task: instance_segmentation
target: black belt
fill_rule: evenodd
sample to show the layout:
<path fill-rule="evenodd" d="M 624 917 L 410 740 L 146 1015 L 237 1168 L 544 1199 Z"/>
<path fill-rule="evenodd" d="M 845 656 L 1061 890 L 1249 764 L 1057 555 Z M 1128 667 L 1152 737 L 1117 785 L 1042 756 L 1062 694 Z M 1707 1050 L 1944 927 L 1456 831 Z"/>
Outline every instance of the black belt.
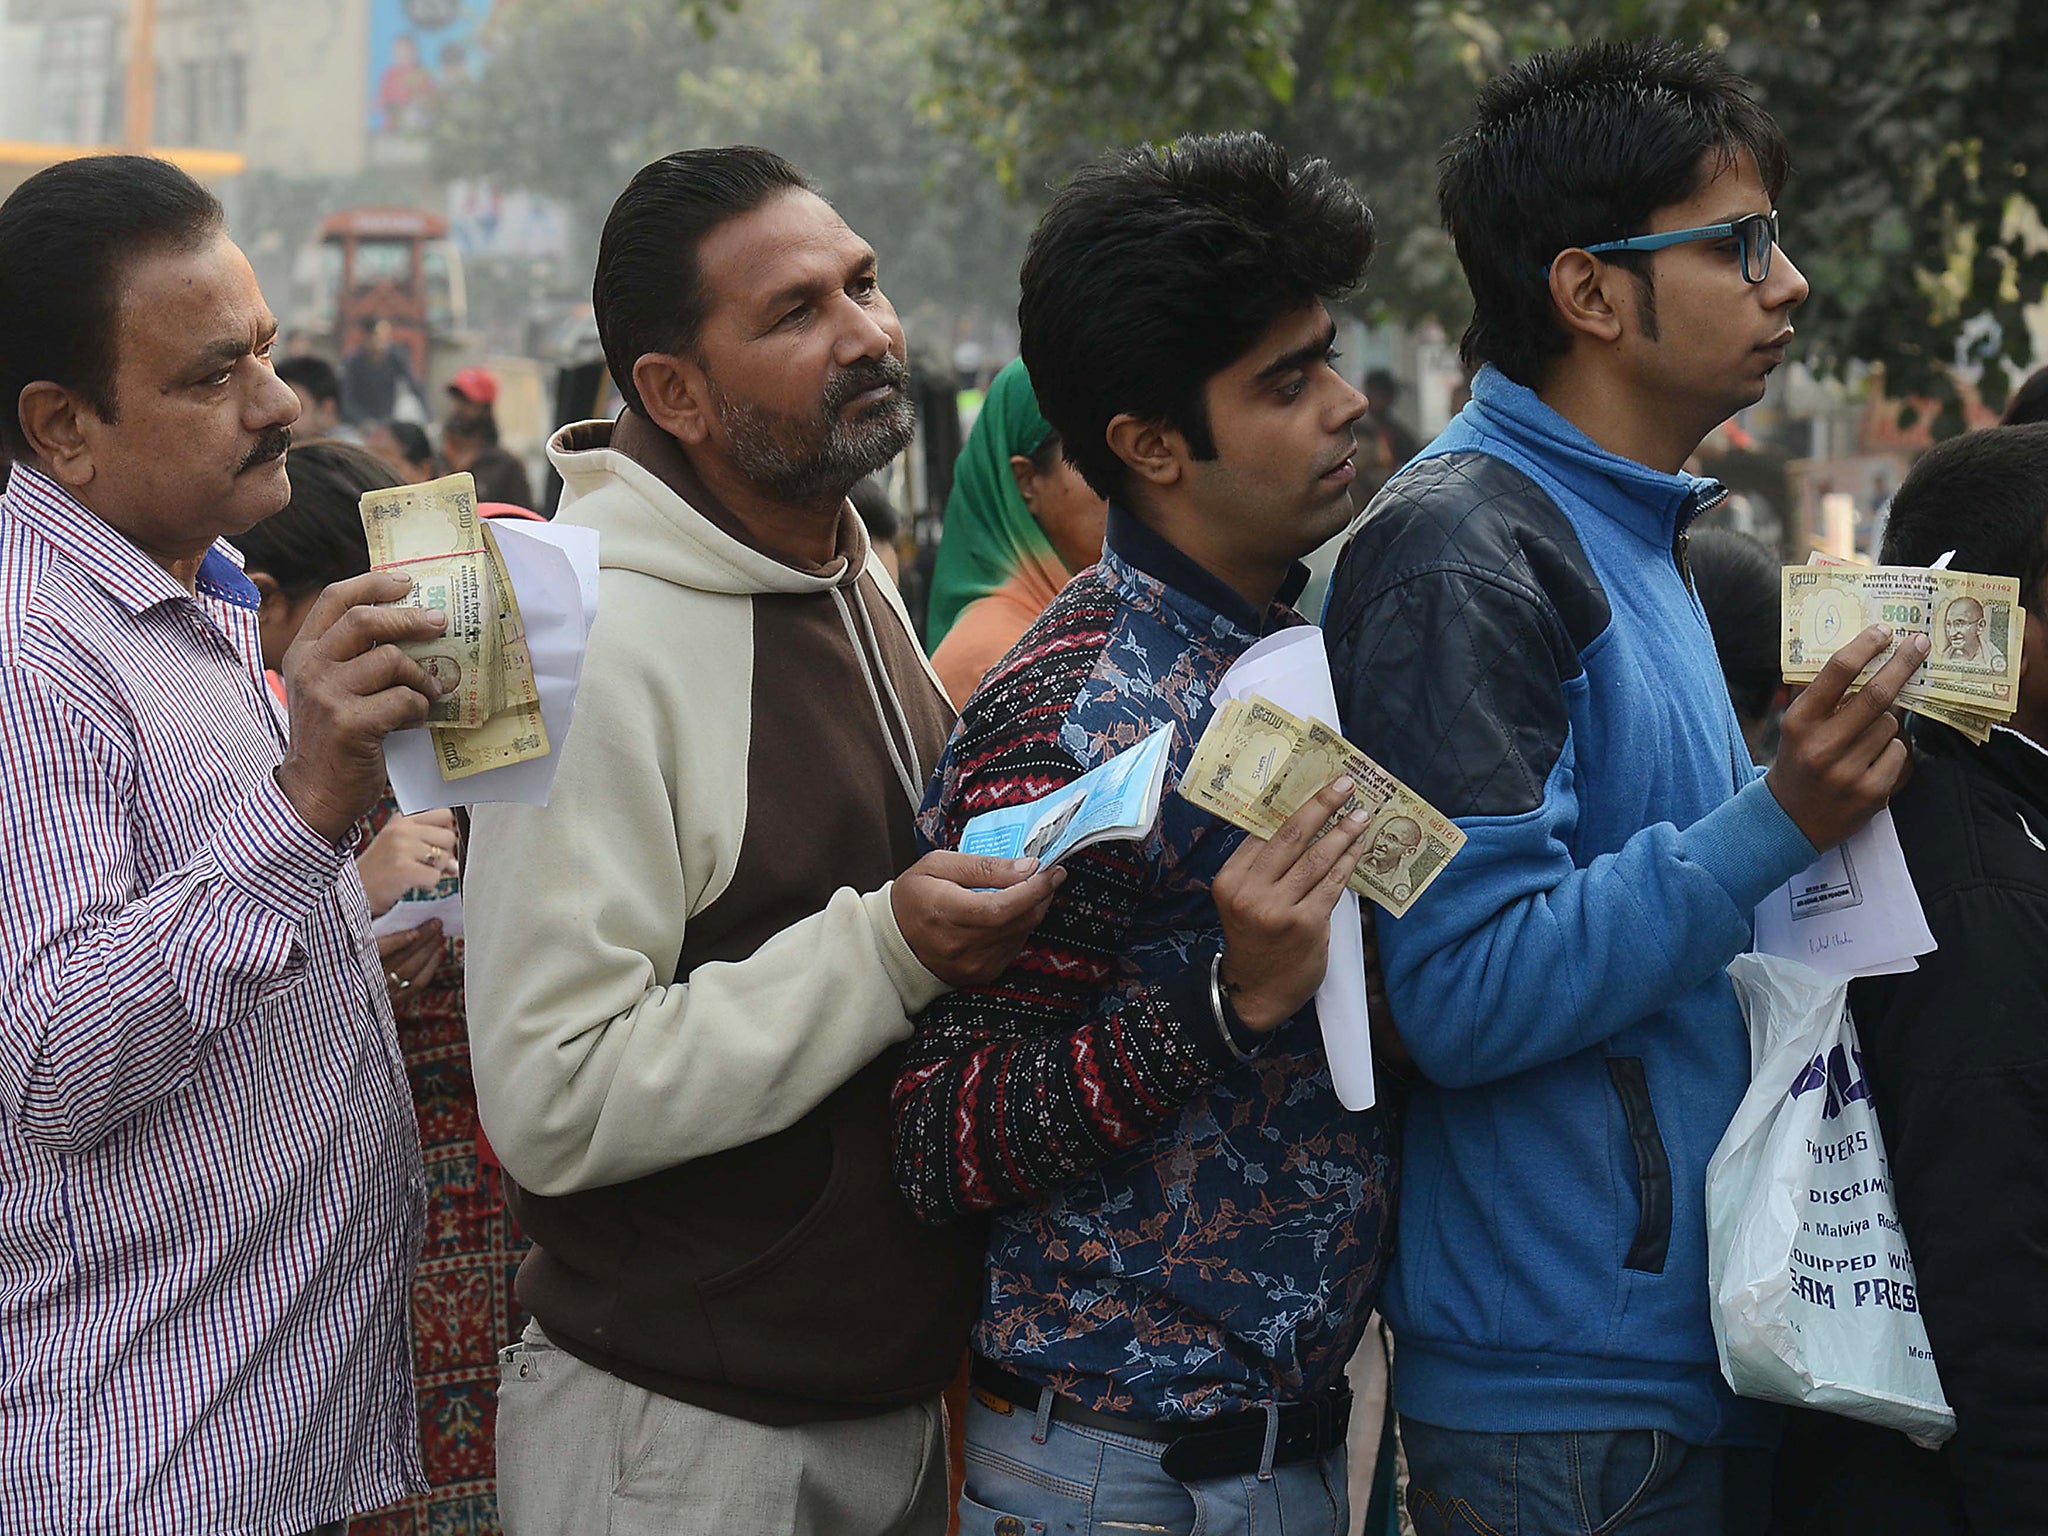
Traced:
<path fill-rule="evenodd" d="M 1258 1473 L 1264 1461 L 1270 1416 L 1262 1408 L 1235 1410 L 1195 1423 L 1173 1424 L 1132 1418 L 1090 1410 L 1055 1392 L 1052 1400 L 1051 1419 L 1161 1444 L 1161 1469 L 1185 1483 Z M 1272 1464 L 1279 1466 L 1315 1459 L 1344 1444 L 1353 1394 L 1341 1383 L 1322 1390 L 1306 1401 L 1280 1407 Z M 1021 1412 L 1036 1413 L 1043 1388 L 1038 1384 L 978 1356 L 971 1361 L 971 1386 Z"/>

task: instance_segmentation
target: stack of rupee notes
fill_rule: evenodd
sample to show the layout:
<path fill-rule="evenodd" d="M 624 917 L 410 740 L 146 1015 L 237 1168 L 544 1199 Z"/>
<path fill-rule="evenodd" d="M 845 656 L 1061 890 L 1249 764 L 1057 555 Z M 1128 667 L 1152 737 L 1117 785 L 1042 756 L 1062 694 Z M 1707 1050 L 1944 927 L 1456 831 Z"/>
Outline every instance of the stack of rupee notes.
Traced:
<path fill-rule="evenodd" d="M 440 683 L 441 695 L 426 717 L 444 782 L 548 755 L 550 748 L 517 600 L 493 532 L 479 511 L 471 475 L 459 473 L 425 483 L 370 491 L 361 496 L 360 509 L 373 569 L 398 571 L 412 582 L 412 592 L 395 605 L 443 611 L 448 625 L 439 637 L 400 646 Z"/>
<path fill-rule="evenodd" d="M 1261 696 L 1228 700 L 1212 718 L 1177 789 L 1185 799 L 1262 838 L 1270 839 L 1300 807 L 1343 775 L 1353 780 L 1348 802 L 1335 813 L 1340 818 L 1362 809 L 1370 816 L 1363 853 L 1346 883 L 1397 918 L 1405 913 L 1462 847 L 1467 835 L 1406 785 L 1320 721 L 1301 719 Z"/>
<path fill-rule="evenodd" d="M 1899 705 L 1949 726 L 1979 745 L 1988 741 L 1993 727 L 2010 721 L 2016 702 L 2025 616 L 2017 579 L 1923 567 L 1870 566 L 1816 552 L 1807 565 L 1782 568 L 1781 667 L 1787 684 L 1810 684 L 1835 652 L 1872 624 L 1883 623 L 1893 630 L 1893 641 L 1854 681 L 1859 688 L 1910 635 L 1926 635 L 1931 643 L 1928 656 L 1897 696 Z"/>

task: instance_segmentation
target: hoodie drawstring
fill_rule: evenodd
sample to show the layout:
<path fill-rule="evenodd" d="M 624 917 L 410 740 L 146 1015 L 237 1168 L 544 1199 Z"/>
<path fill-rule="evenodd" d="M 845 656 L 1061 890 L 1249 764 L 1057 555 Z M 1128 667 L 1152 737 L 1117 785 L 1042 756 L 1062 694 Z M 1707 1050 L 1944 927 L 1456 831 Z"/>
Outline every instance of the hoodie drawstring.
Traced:
<path fill-rule="evenodd" d="M 906 762 L 895 731 L 883 706 L 881 693 L 886 692 L 904 743 L 913 744 L 915 737 L 894 685 L 881 661 L 881 648 L 863 603 L 847 597 L 845 588 L 835 586 L 831 593 L 852 647 L 860 660 L 861 670 L 878 723 L 882 729 L 890 759 L 914 814 L 922 804 L 922 783 Z M 850 609 L 860 615 L 860 631 L 856 628 Z M 862 644 L 861 630 L 865 630 L 867 645 Z"/>

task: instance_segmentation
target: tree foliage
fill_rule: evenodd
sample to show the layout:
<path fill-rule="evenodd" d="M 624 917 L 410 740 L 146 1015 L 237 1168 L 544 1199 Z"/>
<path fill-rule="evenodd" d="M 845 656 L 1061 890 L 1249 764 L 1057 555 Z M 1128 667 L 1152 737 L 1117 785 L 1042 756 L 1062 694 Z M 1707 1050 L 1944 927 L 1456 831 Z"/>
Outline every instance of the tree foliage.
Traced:
<path fill-rule="evenodd" d="M 1460 128 L 1479 84 L 1513 60 L 1585 35 L 1663 27 L 1697 31 L 1699 6 L 1681 0 L 1280 0 L 1133 0 L 1102 8 L 1084 0 L 935 0 L 948 22 L 939 35 L 933 107 L 944 126 L 978 146 L 1005 185 L 1029 198 L 1108 146 L 1141 140 L 1164 141 L 1183 133 L 1254 127 L 1299 153 L 1324 154 L 1361 185 L 1379 217 L 1383 244 L 1367 303 L 1384 316 L 1462 324 L 1466 291 L 1435 214 L 1435 164 L 1444 145 Z"/>
<path fill-rule="evenodd" d="M 1857 358 L 1884 364 L 1892 390 L 1954 399 L 1946 363 L 2025 365 L 2033 346 L 2019 311 L 2048 287 L 2048 246 L 2030 209 L 2048 209 L 2048 122 L 2033 110 L 2048 83 L 2048 7 L 2037 0 L 1277 0 L 1129 0 L 1110 8 L 1086 0 L 941 0 L 931 106 L 943 126 L 981 151 L 998 180 L 1028 201 L 1084 159 L 1113 144 L 1235 127 L 1257 127 L 1297 151 L 1325 154 L 1365 188 L 1381 220 L 1383 247 L 1367 304 L 1385 316 L 1462 326 L 1465 292 L 1434 211 L 1435 161 L 1466 118 L 1477 84 L 1518 56 L 1581 38 L 1659 34 L 1718 45 L 1755 84 L 1792 139 L 1797 179 L 1785 195 L 1788 244 L 1814 281 L 1815 297 L 1801 321 L 1812 361 L 1838 368 Z M 1985 368 L 1985 397 L 2003 399 L 2002 369 Z"/>
<path fill-rule="evenodd" d="M 2048 9 L 2035 0 L 1831 0 L 1825 5 L 1773 3 L 1732 8 L 1726 23 L 1730 61 L 1756 81 L 1793 144 L 1796 180 L 1788 197 L 1788 236 L 1815 289 L 1800 326 L 1814 341 L 1808 357 L 1834 367 L 1859 358 L 1883 364 L 1892 395 L 1932 395 L 1946 403 L 1937 429 L 1960 427 L 1949 365 L 1981 375 L 1983 396 L 1995 408 L 2007 393 L 2003 363 L 2027 367 L 2034 347 L 2021 311 L 2048 291 L 2048 245 L 2032 210 L 2048 210 L 2048 121 L 2036 110 L 2048 88 Z"/>
<path fill-rule="evenodd" d="M 604 215 L 632 173 L 648 160 L 678 148 L 733 142 L 761 142 L 801 165 L 883 257 L 883 284 L 907 311 L 926 306 L 944 315 L 1004 300 L 1032 214 L 1001 191 L 970 148 L 911 105 L 934 88 L 930 29 L 937 18 L 925 0 L 533 0 L 499 0 L 479 87 L 450 105 L 435 125 L 436 165 L 446 175 L 478 176 L 558 197 L 576 211 L 587 264 Z"/>

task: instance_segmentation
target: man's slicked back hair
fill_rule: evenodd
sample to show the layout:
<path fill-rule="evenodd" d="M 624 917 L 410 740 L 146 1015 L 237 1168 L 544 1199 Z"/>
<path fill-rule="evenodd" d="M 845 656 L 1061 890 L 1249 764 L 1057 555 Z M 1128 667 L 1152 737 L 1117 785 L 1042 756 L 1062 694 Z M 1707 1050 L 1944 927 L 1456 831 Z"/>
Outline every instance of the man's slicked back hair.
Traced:
<path fill-rule="evenodd" d="M 1116 152 L 1082 169 L 1055 195 L 1030 240 L 1020 275 L 1020 348 L 1043 414 L 1059 434 L 1067 455 L 1098 495 L 1120 498 L 1128 482 L 1127 468 L 1105 441 L 1109 422 L 1125 414 L 1181 432 L 1196 457 L 1213 458 L 1216 452 L 1203 398 L 1207 381 L 1242 357 L 1269 326 L 1317 300 L 1343 297 L 1362 282 L 1375 242 L 1372 216 L 1355 188 L 1322 160 L 1291 161 L 1282 148 L 1253 132 L 1184 138 L 1167 149 L 1140 147 Z"/>
<path fill-rule="evenodd" d="M 121 283 L 133 261 L 164 252 L 197 249 L 226 228 L 222 205 L 205 187 L 167 161 L 142 156 L 112 155 L 76 158 L 47 168 L 26 180 L 0 206 L 0 453 L 25 458 L 31 452 L 18 416 L 21 392 L 31 383 L 49 381 L 74 391 L 107 423 L 115 420 L 116 333 Z"/>
<path fill-rule="evenodd" d="M 2048 603 L 2043 602 L 2043 581 L 2048 578 L 2048 422 L 1986 429 L 1942 441 L 1922 455 L 1893 496 L 1881 550 L 1882 563 L 1926 566 L 1953 548 L 1955 570 L 2018 578 L 2023 604 L 2038 618 L 2048 619 Z"/>
<path fill-rule="evenodd" d="M 593 292 L 594 316 L 612 380 L 626 404 L 639 412 L 644 408 L 631 374 L 639 358 L 650 353 L 677 354 L 691 349 L 708 308 L 697 255 L 703 240 L 713 229 L 787 192 L 814 190 L 804 172 L 774 152 L 749 145 L 676 151 L 640 169 L 613 205 L 601 235 Z"/>
<path fill-rule="evenodd" d="M 1774 204 L 1789 173 L 1789 153 L 1782 132 L 1739 77 L 1712 51 L 1655 43 L 1594 43 L 1529 58 L 1489 81 L 1478 95 L 1474 124 L 1450 146 L 1440 169 L 1439 204 L 1475 301 L 1461 350 L 1468 368 L 1491 363 L 1516 382 L 1535 389 L 1549 361 L 1568 350 L 1568 337 L 1550 299 L 1545 268 L 1562 250 L 1645 233 L 1654 212 L 1686 200 L 1744 151 L 1754 159 L 1764 187 Z M 1636 274 L 1648 293 L 1649 257 L 1632 251 L 1603 258 Z"/>

